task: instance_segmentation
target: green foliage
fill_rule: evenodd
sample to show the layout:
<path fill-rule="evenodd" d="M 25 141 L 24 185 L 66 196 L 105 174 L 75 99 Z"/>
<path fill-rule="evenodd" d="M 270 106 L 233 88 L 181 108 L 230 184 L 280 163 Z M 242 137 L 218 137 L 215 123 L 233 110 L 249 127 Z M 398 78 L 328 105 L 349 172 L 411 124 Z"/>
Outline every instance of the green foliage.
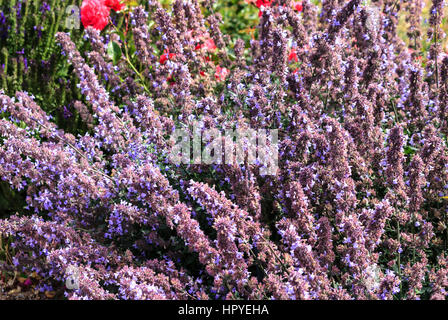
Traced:
<path fill-rule="evenodd" d="M 117 43 L 113 41 L 111 41 L 110 43 L 109 41 L 107 52 L 109 56 L 113 61 L 113 63 L 115 66 L 118 62 L 122 54 L 121 49 Z"/>
<path fill-rule="evenodd" d="M 0 46 L 1 50 L 0 59 L 2 67 L 0 71 L 2 78 L 1 88 L 9 95 L 14 95 L 16 91 L 26 91 L 34 95 L 38 104 L 43 106 L 44 110 L 56 118 L 57 122 L 64 126 L 63 111 L 62 105 L 68 107 L 73 100 L 81 97 L 76 87 L 76 80 L 71 73 L 67 62 L 54 40 L 55 34 L 60 31 L 70 32 L 72 38 L 83 48 L 82 29 L 67 29 L 66 20 L 69 16 L 67 12 L 67 7 L 73 5 L 80 6 L 82 0 L 69 0 L 65 1 L 53 0 L 42 1 L 38 0 L 10 0 L 8 1 L 0 1 L 0 15 L 5 17 L 5 23 L 0 29 Z M 49 5 L 50 10 L 46 10 L 44 5 Z"/>
<path fill-rule="evenodd" d="M 216 1 L 215 10 L 221 14 L 223 18 L 223 22 L 221 29 L 224 34 L 233 35 L 237 36 L 243 39 L 247 42 L 251 39 L 251 28 L 255 28 L 257 26 L 259 19 L 258 14 L 259 10 L 254 4 L 250 4 L 244 0 L 231 0 L 227 1 Z"/>
<path fill-rule="evenodd" d="M 0 66 L 1 88 L 7 95 L 14 96 L 17 91 L 26 91 L 34 96 L 37 103 L 49 114 L 53 116 L 60 127 L 72 132 L 76 132 L 80 122 L 64 119 L 64 106 L 69 110 L 73 101 L 82 98 L 76 85 L 78 80 L 72 73 L 70 67 L 54 39 L 56 33 L 62 31 L 69 32 L 79 48 L 86 47 L 82 38 L 83 29 L 67 29 L 66 20 L 71 13 L 67 8 L 72 5 L 81 6 L 81 0 L 49 0 L 45 1 L 37 0 L 0 0 L 0 21 L 3 17 L 0 27 Z M 7 186 L 0 182 L 0 215 L 9 214 L 21 211 L 25 204 L 24 201 L 25 193 L 12 192 Z M 49 4 L 51 10 L 45 10 L 44 4 Z"/>

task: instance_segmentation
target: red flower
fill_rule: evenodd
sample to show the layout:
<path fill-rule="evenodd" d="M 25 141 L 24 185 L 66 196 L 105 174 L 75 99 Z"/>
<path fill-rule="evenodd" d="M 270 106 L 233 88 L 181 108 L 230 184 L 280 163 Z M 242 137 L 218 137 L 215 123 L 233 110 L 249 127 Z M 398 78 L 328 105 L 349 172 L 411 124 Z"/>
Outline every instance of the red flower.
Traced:
<path fill-rule="evenodd" d="M 204 40 L 204 43 L 199 43 L 201 44 L 196 45 L 195 50 L 200 50 L 198 49 L 206 48 L 208 52 L 214 52 L 217 48 L 215 44 L 213 39 L 211 38 L 206 38 L 208 39 Z"/>
<path fill-rule="evenodd" d="M 166 64 L 164 63 L 168 60 L 171 60 L 175 55 L 174 53 L 170 53 L 168 49 L 165 49 L 164 52 L 164 54 L 162 54 L 159 61 L 162 64 Z"/>
<path fill-rule="evenodd" d="M 294 9 L 300 12 L 303 10 L 303 6 L 301 1 L 297 2 L 295 2 L 294 5 Z"/>
<path fill-rule="evenodd" d="M 222 68 L 219 66 L 216 67 L 215 77 L 217 80 L 222 81 L 226 78 L 229 73 L 229 70 L 226 68 Z"/>
<path fill-rule="evenodd" d="M 272 1 L 273 0 L 256 0 L 256 4 L 257 8 L 260 8 L 261 6 L 268 7 L 271 5 Z"/>
<path fill-rule="evenodd" d="M 266 7 L 270 7 L 272 3 L 272 0 L 256 0 L 256 4 L 257 8 L 261 8 L 261 6 Z M 262 11 L 260 9 L 259 13 L 259 17 L 263 16 L 262 15 Z"/>
<path fill-rule="evenodd" d="M 111 9 L 118 12 L 124 9 L 126 5 L 125 3 L 121 3 L 121 1 L 119 0 L 105 0 L 105 5 Z"/>
<path fill-rule="evenodd" d="M 85 28 L 91 26 L 98 30 L 102 30 L 107 25 L 110 12 L 110 9 L 105 5 L 104 0 L 83 0 L 81 7 L 81 20 Z"/>
<path fill-rule="evenodd" d="M 292 48 L 288 57 L 288 61 L 291 62 L 291 61 L 298 62 L 298 58 L 297 53 L 295 48 Z"/>

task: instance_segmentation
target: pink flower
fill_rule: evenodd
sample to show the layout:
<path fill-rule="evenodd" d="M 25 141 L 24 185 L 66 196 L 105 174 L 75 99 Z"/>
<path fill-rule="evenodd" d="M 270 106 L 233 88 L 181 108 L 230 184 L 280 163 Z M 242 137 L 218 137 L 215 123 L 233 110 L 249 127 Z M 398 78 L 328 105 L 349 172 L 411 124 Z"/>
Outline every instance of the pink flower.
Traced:
<path fill-rule="evenodd" d="M 203 43 L 200 43 L 196 45 L 195 50 L 199 50 L 203 48 L 206 48 L 208 52 L 213 53 L 217 48 L 213 39 L 207 34 L 206 34 L 204 38 L 204 39 Z"/>
<path fill-rule="evenodd" d="M 104 0 L 83 0 L 81 7 L 81 20 L 85 28 L 91 26 L 98 30 L 102 30 L 107 25 L 110 12 L 110 9 L 105 5 Z"/>
<path fill-rule="evenodd" d="M 213 52 L 217 49 L 217 48 L 215 44 L 213 39 L 212 38 L 208 38 L 205 42 L 203 46 L 208 50 L 206 51 Z"/>
<path fill-rule="evenodd" d="M 215 78 L 220 81 L 226 80 L 225 79 L 229 73 L 229 70 L 226 68 L 222 68 L 219 66 L 216 67 Z"/>
<path fill-rule="evenodd" d="M 105 5 L 109 8 L 113 10 L 118 12 L 122 10 L 123 10 L 126 5 L 127 4 L 123 3 L 119 0 L 105 0 Z"/>

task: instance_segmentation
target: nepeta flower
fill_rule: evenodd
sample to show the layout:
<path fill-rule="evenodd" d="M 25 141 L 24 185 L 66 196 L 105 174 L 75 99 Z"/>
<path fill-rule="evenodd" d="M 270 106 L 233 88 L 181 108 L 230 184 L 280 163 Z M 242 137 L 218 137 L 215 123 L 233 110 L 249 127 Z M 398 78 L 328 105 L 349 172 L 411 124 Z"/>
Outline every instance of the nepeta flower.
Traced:
<path fill-rule="evenodd" d="M 445 251 L 447 209 L 440 197 L 448 194 L 448 150 L 444 139 L 448 130 L 448 57 L 428 57 L 435 68 L 423 68 L 415 58 L 418 45 L 404 43 L 397 35 L 398 7 L 395 1 L 373 1 L 383 6 L 382 12 L 358 0 L 329 0 L 322 3 L 322 15 L 310 0 L 302 0 L 302 7 L 290 0 L 256 1 L 263 13 L 258 28 L 258 39 L 233 41 L 220 30 L 220 14 L 203 14 L 198 0 L 174 0 L 171 12 L 156 0 L 131 10 L 127 45 L 134 46 L 136 63 L 131 67 L 124 58 L 114 63 L 107 53 L 107 43 L 125 44 L 115 32 L 101 36 L 99 30 L 87 26 L 84 35 L 92 50 L 80 53 L 68 34 L 58 33 L 55 37 L 78 79 L 76 102 L 63 104 L 83 123 L 82 130 L 63 131 L 27 92 L 18 91 L 11 97 L 0 89 L 0 175 L 2 182 L 25 195 L 26 209 L 0 220 L 0 233 L 12 248 L 9 261 L 0 261 L 0 270 L 35 272 L 42 278 L 31 282 L 43 290 L 62 289 L 67 275 L 79 274 L 76 291 L 65 288 L 64 296 L 72 299 L 445 299 L 448 293 L 448 262 Z M 244 149 L 244 157 L 229 163 L 196 163 L 203 153 L 193 146 L 193 163 L 174 165 L 167 156 L 175 142 L 169 138 L 174 128 L 185 128 L 181 138 L 199 139 L 208 148 L 212 146 L 210 131 L 226 131 L 215 146 L 231 157 L 238 146 Z M 265 166 L 249 147 L 248 139 L 236 141 L 236 130 L 263 132 L 268 129 L 278 129 L 278 137 L 263 141 L 271 147 L 278 140 L 278 167 L 270 176 L 262 173 Z M 97 23 L 92 5 L 119 9 L 120 1 L 85 1 L 93 16 L 89 23 Z M 443 1 L 435 1 L 431 27 L 439 29 Z M 26 47 L 14 49 L 21 70 L 26 70 Z M 410 33 L 416 41 L 419 8 L 413 9 Z M 438 91 L 433 79 L 438 68 L 440 78 Z M 440 39 L 441 30 L 433 30 L 433 40 Z M 205 6 L 211 10 L 214 0 L 205 0 Z M 0 68 L 10 78 L 7 64 Z"/>

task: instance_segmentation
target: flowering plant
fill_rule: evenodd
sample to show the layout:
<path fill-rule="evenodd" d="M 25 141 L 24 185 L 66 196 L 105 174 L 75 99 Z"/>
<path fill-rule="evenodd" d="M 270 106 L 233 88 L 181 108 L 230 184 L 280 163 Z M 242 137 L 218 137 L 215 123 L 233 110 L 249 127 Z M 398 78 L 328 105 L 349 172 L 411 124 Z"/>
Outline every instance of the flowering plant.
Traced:
<path fill-rule="evenodd" d="M 413 1 L 405 7 L 412 27 L 407 43 L 397 35 L 397 13 L 404 9 L 395 1 L 382 0 L 368 6 L 359 0 L 325 2 L 321 9 L 309 1 L 275 0 L 263 3 L 254 39 L 246 42 L 236 35 L 225 35 L 220 28 L 221 15 L 214 10 L 214 2 L 175 0 L 169 10 L 156 1 L 127 10 L 119 22 L 103 20 L 110 8 L 123 10 L 120 2 L 85 1 L 85 40 L 91 49 L 83 53 L 68 33 L 58 32 L 55 38 L 72 69 L 80 95 L 73 103 L 74 112 L 84 125 L 78 129 L 61 128 L 36 102 L 33 96 L 20 89 L 13 95 L 0 92 L 0 175 L 3 182 L 24 195 L 26 207 L 0 220 L 1 268 L 6 274 L 18 271 L 30 276 L 23 281 L 23 287 L 34 285 L 49 297 L 66 297 L 70 299 L 446 299 L 448 282 L 448 220 L 446 196 L 448 188 L 448 58 L 441 49 L 443 1 L 433 0 L 427 35 L 428 56 L 419 59 L 426 48 L 416 45 L 422 32 L 420 12 Z M 278 130 L 278 166 L 273 174 L 263 174 L 264 163 L 249 161 L 249 153 L 240 162 L 197 163 L 193 158 L 181 164 L 171 162 L 168 156 L 175 142 L 170 138 L 175 128 L 183 127 L 186 139 L 201 136 L 206 145 L 204 149 L 234 147 L 233 138 L 209 142 L 208 130 Z"/>

